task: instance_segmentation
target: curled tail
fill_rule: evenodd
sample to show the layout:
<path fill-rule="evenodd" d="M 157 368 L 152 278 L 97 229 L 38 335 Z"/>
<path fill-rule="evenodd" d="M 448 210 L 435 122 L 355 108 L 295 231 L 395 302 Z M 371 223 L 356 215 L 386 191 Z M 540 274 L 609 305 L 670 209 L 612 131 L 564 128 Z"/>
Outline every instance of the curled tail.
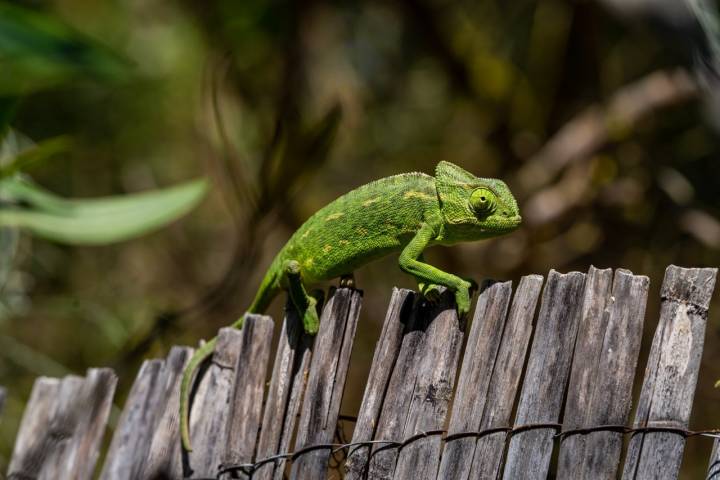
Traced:
<path fill-rule="evenodd" d="M 192 451 L 190 439 L 189 421 L 190 395 L 195 372 L 204 361 L 213 354 L 217 340 L 216 336 L 196 350 L 184 370 L 180 390 L 180 434 L 183 448 L 188 452 Z M 252 303 L 247 313 L 263 313 L 281 289 L 280 284 L 281 270 L 275 265 L 280 262 L 276 259 L 273 263 L 263 279 Z M 240 330 L 243 325 L 245 316 L 244 315 L 231 326 Z"/>

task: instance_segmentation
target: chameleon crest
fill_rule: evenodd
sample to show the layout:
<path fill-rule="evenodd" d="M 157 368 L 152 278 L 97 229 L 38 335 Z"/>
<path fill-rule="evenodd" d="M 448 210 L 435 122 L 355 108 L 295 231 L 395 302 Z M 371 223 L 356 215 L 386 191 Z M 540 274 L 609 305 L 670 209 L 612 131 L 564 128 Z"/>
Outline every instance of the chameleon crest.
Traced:
<path fill-rule="evenodd" d="M 440 286 L 454 291 L 458 312 L 462 315 L 470 311 L 470 299 L 474 283 L 425 263 L 422 253 L 428 246 L 478 240 L 508 233 L 519 226 L 521 219 L 516 201 L 505 183 L 496 179 L 479 178 L 451 163 L 442 161 L 437 165 L 435 177 L 420 173 L 407 173 L 381 179 L 360 187 L 338 198 L 315 213 L 296 231 L 276 256 L 263 279 L 248 313 L 263 313 L 276 295 L 285 289 L 303 322 L 306 332 L 313 334 L 319 330 L 319 320 L 316 308 L 317 300 L 307 293 L 306 285 L 340 276 L 351 275 L 354 270 L 371 261 L 389 254 L 399 252 L 399 268 L 417 279 L 420 292 L 431 300 L 438 295 Z M 186 368 L 181 385 L 180 420 L 183 446 L 190 451 L 189 418 L 189 394 L 195 370 L 213 351 L 217 340 L 213 339 L 198 349 Z M 241 329 L 242 318 L 232 325 Z"/>

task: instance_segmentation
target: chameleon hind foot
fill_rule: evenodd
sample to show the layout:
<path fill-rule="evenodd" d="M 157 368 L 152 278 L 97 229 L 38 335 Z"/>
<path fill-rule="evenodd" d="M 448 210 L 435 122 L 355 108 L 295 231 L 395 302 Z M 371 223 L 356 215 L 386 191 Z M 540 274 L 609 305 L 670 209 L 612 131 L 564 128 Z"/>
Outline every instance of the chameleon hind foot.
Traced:
<path fill-rule="evenodd" d="M 299 262 L 295 260 L 288 260 L 284 266 L 285 274 L 288 285 L 288 291 L 293 304 L 302 319 L 305 332 L 311 335 L 315 335 L 319 329 L 319 319 L 316 308 L 318 301 L 316 298 L 308 294 L 302 282 L 301 273 L 301 268 Z"/>

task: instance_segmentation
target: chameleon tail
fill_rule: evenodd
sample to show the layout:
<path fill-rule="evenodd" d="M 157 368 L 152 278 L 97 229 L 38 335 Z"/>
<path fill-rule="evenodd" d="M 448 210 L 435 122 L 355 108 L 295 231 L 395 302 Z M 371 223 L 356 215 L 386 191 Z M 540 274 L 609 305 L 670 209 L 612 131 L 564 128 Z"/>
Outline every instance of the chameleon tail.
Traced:
<path fill-rule="evenodd" d="M 190 394 L 195 372 L 204 361 L 213 354 L 217 340 L 216 336 L 196 350 L 184 370 L 180 390 L 180 430 L 182 446 L 188 452 L 192 451 L 190 439 L 189 419 L 190 409 Z M 252 304 L 247 313 L 263 313 L 280 290 L 280 283 L 276 268 L 271 267 L 261 283 L 260 287 Z M 244 322 L 244 316 L 232 324 L 233 328 L 241 329 Z"/>

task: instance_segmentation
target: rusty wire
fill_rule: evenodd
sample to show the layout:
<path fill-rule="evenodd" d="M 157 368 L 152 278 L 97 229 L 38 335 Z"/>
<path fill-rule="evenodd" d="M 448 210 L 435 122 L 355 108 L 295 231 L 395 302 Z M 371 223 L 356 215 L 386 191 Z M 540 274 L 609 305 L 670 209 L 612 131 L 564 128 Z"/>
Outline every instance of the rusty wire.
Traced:
<path fill-rule="evenodd" d="M 720 429 L 689 430 L 672 424 L 640 427 L 632 427 L 616 424 L 610 424 L 564 429 L 563 424 L 549 422 L 513 426 L 493 427 L 477 431 L 455 432 L 449 434 L 447 430 L 441 429 L 419 432 L 401 441 L 386 439 L 349 442 L 345 441 L 344 433 L 338 424 L 335 434 L 338 443 L 323 443 L 310 445 L 293 452 L 281 453 L 260 459 L 252 463 L 232 464 L 226 464 L 220 465 L 216 479 L 226 474 L 239 473 L 250 475 L 260 467 L 271 462 L 293 460 L 309 452 L 319 450 L 330 450 L 330 468 L 339 469 L 342 463 L 351 453 L 349 449 L 356 447 L 376 447 L 374 454 L 378 451 L 395 448 L 401 450 L 412 443 L 425 438 L 439 436 L 442 442 L 448 442 L 466 438 L 481 438 L 492 434 L 503 433 L 509 437 L 524 432 L 532 430 L 549 429 L 554 431 L 553 440 L 562 439 L 568 436 L 601 432 L 609 432 L 625 435 L 631 435 L 651 433 L 669 433 L 678 435 L 684 438 L 699 436 L 720 439 Z M 341 421 L 354 421 L 352 417 L 342 416 Z M 198 480 L 216 480 L 214 479 L 194 479 Z M 340 453 L 342 457 L 335 457 Z"/>

